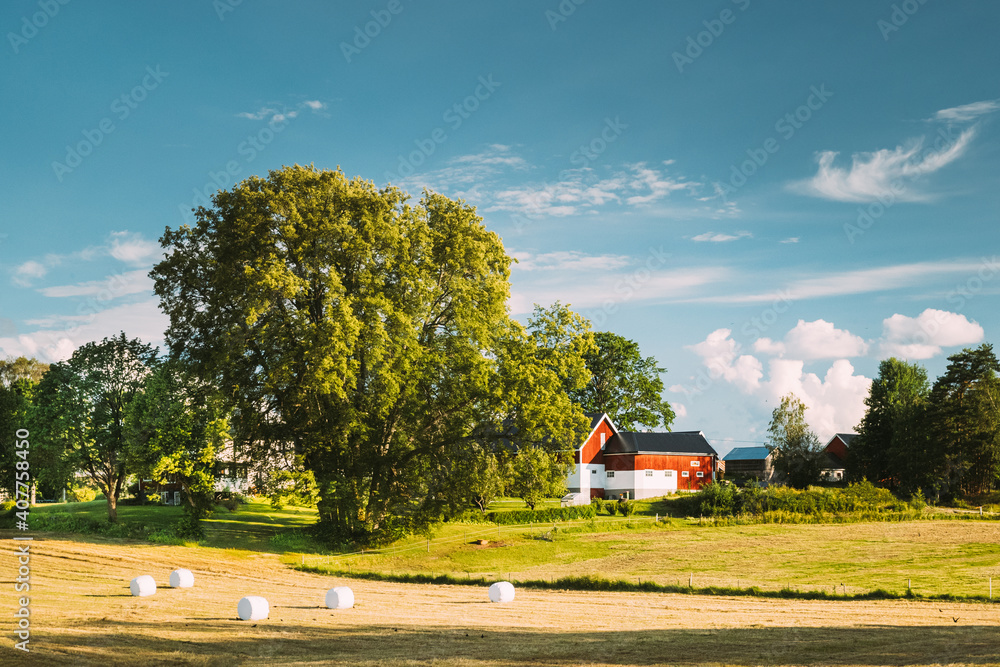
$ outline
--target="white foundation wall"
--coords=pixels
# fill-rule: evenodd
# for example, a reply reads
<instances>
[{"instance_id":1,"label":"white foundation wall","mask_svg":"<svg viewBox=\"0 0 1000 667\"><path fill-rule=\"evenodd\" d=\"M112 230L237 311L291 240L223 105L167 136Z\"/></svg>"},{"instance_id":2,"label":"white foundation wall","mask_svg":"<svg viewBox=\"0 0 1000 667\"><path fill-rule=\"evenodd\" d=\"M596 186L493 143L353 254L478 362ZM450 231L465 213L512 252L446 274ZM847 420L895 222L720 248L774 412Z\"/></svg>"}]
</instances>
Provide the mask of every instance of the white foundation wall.
<instances>
[{"instance_id":1,"label":"white foundation wall","mask_svg":"<svg viewBox=\"0 0 1000 667\"><path fill-rule=\"evenodd\" d=\"M591 489L597 488L598 489L605 488L605 466L602 464L575 464L573 471L567 476L566 487L571 492L584 493L589 495Z\"/></svg>"},{"instance_id":2,"label":"white foundation wall","mask_svg":"<svg viewBox=\"0 0 1000 667\"><path fill-rule=\"evenodd\" d=\"M617 496L624 492L628 492L629 498L640 499L662 496L677 491L679 472L671 470L653 470L651 476L646 476L646 470L628 471L615 470L614 477L609 478L605 477L605 498Z\"/></svg>"}]
</instances>

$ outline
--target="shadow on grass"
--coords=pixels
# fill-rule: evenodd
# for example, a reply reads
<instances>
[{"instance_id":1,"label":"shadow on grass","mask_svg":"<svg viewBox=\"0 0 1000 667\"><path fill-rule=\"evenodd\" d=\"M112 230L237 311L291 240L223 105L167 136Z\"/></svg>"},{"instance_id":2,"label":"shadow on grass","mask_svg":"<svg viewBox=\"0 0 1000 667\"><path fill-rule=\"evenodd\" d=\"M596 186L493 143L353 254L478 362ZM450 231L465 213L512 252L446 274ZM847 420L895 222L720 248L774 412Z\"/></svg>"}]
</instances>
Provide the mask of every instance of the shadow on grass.
<instances>
[{"instance_id":1,"label":"shadow on grass","mask_svg":"<svg viewBox=\"0 0 1000 667\"><path fill-rule=\"evenodd\" d=\"M416 664L440 661L474 665L558 665L588 663L619 665L687 664L694 665L823 665L843 663L857 665L997 664L1000 628L994 626L848 627L788 627L720 629L668 629L605 632L509 631L459 626L414 628L407 626L323 627L283 624L274 615L268 620L245 622L226 619L183 619L176 624L124 622L111 627L93 625L74 628L86 633L49 634L43 630L32 634L33 650L20 664L54 664L56 657L78 664L122 665L127 664L280 664L288 662L321 662L325 664ZM186 634L184 640L164 637L163 630L182 626Z\"/></svg>"}]
</instances>

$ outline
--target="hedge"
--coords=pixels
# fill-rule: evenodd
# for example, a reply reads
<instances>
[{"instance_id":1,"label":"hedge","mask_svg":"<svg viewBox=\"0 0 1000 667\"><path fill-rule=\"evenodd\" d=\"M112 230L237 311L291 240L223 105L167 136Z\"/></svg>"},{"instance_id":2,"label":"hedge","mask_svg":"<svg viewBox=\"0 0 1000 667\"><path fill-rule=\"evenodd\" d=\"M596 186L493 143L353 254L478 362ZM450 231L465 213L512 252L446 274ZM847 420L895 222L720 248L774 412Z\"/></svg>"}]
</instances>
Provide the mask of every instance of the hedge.
<instances>
[{"instance_id":1,"label":"hedge","mask_svg":"<svg viewBox=\"0 0 1000 667\"><path fill-rule=\"evenodd\" d=\"M491 511L485 514L479 513L466 513L465 519L474 522L480 522L504 525L511 525L552 522L594 518L597 510L591 505L575 506L529 510Z\"/></svg>"}]
</instances>

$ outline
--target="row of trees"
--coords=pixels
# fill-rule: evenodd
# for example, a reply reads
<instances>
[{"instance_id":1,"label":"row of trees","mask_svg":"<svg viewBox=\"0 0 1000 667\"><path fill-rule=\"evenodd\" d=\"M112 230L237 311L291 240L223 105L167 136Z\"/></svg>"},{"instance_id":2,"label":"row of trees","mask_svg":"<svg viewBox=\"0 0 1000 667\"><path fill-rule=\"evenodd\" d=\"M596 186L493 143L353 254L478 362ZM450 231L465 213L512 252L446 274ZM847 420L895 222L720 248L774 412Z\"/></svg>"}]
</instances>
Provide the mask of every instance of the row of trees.
<instances>
[{"instance_id":1,"label":"row of trees","mask_svg":"<svg viewBox=\"0 0 1000 667\"><path fill-rule=\"evenodd\" d=\"M197 522L212 506L216 459L230 438L231 413L220 392L177 359L160 359L151 347L123 334L79 347L69 360L49 366L24 358L0 362L0 419L8 433L27 426L32 432L31 468L35 482L50 490L65 488L82 472L106 497L109 521L115 522L125 481L133 476L157 480L171 479L182 484L187 516L185 532L197 534ZM546 339L535 347L552 362L559 357L559 342L574 341L587 383L571 395L577 410L611 411L630 424L669 425L672 413L659 397L662 386L653 358L643 359L636 344L611 333L591 334L582 319L558 304L548 311L539 308L526 329L529 339ZM452 512L463 511L470 503L484 512L492 501L504 494L522 497L532 509L540 499L563 492L568 449L549 451L541 447L512 447L512 443L471 424L474 437L451 463ZM623 381L637 380L638 390L630 392L605 374L607 368L621 369ZM8 466L13 470L14 448L4 448ZM266 454L259 448L249 448L250 456ZM293 471L281 471L289 479L299 478Z\"/></svg>"},{"instance_id":2,"label":"row of trees","mask_svg":"<svg viewBox=\"0 0 1000 667\"><path fill-rule=\"evenodd\" d=\"M921 491L930 498L948 498L986 493L1000 487L1000 365L990 344L951 355L945 372L930 386L924 367L894 358L882 361L866 402L867 410L851 446L848 472L854 478L867 478L903 493Z\"/></svg>"},{"instance_id":3,"label":"row of trees","mask_svg":"<svg viewBox=\"0 0 1000 667\"><path fill-rule=\"evenodd\" d=\"M537 309L525 327L508 314L510 256L469 205L429 192L413 205L401 190L347 177L341 172L294 166L249 179L215 195L212 208L199 207L195 225L166 230L161 240L166 256L150 273L169 322L165 360L139 341L120 336L80 347L67 362L54 364L30 391L28 413L39 480L58 485L80 470L106 495L111 522L127 475L181 477L194 518L206 502L213 460L223 441L262 461L270 451L294 449L300 469L311 472L318 488L320 524L334 540L387 541L484 502L496 493L496 477L530 503L559 486L590 423L584 412L607 412L624 428L670 426L674 414L661 397L663 368L641 355L636 344L611 333L591 333L588 321L561 304Z\"/></svg>"},{"instance_id":4,"label":"row of trees","mask_svg":"<svg viewBox=\"0 0 1000 667\"><path fill-rule=\"evenodd\" d=\"M866 412L851 443L846 465L849 481L869 480L904 495L919 492L936 499L982 494L1000 488L1000 365L989 343L950 356L946 372L931 385L923 366L894 358L883 360L866 401ZM805 421L806 406L794 395L787 395L773 412L767 444L775 450L774 469L791 486L802 488L819 480L825 462L818 439Z\"/></svg>"}]
</instances>

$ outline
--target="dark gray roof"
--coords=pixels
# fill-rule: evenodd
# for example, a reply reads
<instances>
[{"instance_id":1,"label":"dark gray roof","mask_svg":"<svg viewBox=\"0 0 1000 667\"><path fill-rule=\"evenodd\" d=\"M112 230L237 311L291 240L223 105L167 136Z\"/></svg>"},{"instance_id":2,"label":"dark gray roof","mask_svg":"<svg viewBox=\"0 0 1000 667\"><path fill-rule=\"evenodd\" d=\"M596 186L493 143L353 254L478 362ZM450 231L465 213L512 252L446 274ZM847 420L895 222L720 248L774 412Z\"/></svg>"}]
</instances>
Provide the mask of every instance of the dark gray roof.
<instances>
[{"instance_id":1,"label":"dark gray roof","mask_svg":"<svg viewBox=\"0 0 1000 667\"><path fill-rule=\"evenodd\" d=\"M605 415L602 413L585 413L585 415L591 419L590 432L592 432L598 425L602 419Z\"/></svg>"},{"instance_id":2,"label":"dark gray roof","mask_svg":"<svg viewBox=\"0 0 1000 667\"><path fill-rule=\"evenodd\" d=\"M645 453L710 455L718 455L701 431L687 431L685 432L644 432L640 433L630 432L622 432L611 438L607 444L603 455Z\"/></svg>"},{"instance_id":3,"label":"dark gray roof","mask_svg":"<svg viewBox=\"0 0 1000 667\"><path fill-rule=\"evenodd\" d=\"M851 433L837 433L836 436L840 438L846 445L850 445L852 440L857 437L857 434Z\"/></svg>"},{"instance_id":4,"label":"dark gray roof","mask_svg":"<svg viewBox=\"0 0 1000 667\"><path fill-rule=\"evenodd\" d=\"M723 459L725 461L750 460L764 460L770 455L771 451L767 446L760 446L758 447L738 447L731 450Z\"/></svg>"}]
</instances>

